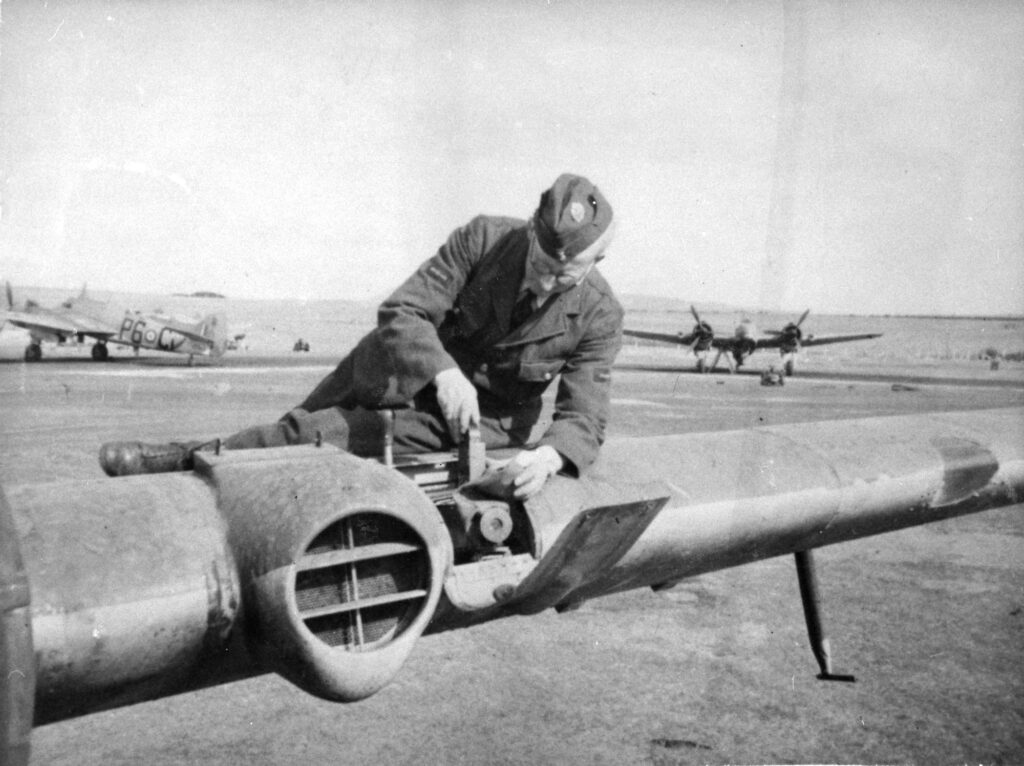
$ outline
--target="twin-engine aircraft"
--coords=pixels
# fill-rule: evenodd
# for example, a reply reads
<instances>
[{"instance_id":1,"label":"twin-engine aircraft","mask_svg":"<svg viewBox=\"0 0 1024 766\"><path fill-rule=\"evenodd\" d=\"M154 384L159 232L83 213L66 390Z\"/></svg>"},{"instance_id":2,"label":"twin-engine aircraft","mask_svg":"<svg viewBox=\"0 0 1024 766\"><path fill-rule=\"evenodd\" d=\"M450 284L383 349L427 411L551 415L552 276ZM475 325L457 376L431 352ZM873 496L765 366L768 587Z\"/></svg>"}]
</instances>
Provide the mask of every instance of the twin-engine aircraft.
<instances>
[{"instance_id":1,"label":"twin-engine aircraft","mask_svg":"<svg viewBox=\"0 0 1024 766\"><path fill-rule=\"evenodd\" d=\"M350 703L373 694L392 680L420 636L553 608L562 613L602 595L639 588L667 589L690 576L793 553L811 647L824 681L854 680L835 671L820 609L813 548L1021 502L1024 497L1024 408L994 410L768 426L748 430L608 440L596 465L579 479L556 476L526 502L490 490L480 441L464 440L459 453L389 458L387 429L383 462L359 458L326 444L255 450L197 452L195 471L0 487L0 763L26 765L33 726L273 671L323 699Z\"/></svg>"},{"instance_id":2,"label":"twin-engine aircraft","mask_svg":"<svg viewBox=\"0 0 1024 766\"><path fill-rule=\"evenodd\" d=\"M708 372L715 369L720 359L724 355L730 371L735 372L755 350L765 348L778 348L782 359L782 373L791 377L795 370L795 356L802 347L871 339L881 337L880 333L821 336L808 335L804 337L801 326L811 310L806 310L796 322L790 322L781 330L768 330L760 337L750 319L743 319L737 326L732 337L716 337L710 324L702 319L693 305L689 308L697 323L689 334L671 334L624 329L624 335L680 345L691 346L697 360L695 369L699 372ZM717 351L714 361L708 366L707 357L711 348Z\"/></svg>"},{"instance_id":3,"label":"twin-engine aircraft","mask_svg":"<svg viewBox=\"0 0 1024 766\"><path fill-rule=\"evenodd\" d=\"M5 322L24 329L30 333L30 342L24 353L25 362L33 362L42 359L42 341L63 344L74 339L82 343L87 336L96 340L90 353L95 361L105 361L109 358L108 343L131 346L134 350L147 349L188 355L190 365L196 356L218 358L229 346L226 317L220 313L210 314L193 323L169 317L127 310L119 321L112 321L106 303L89 298L84 285L79 296L70 298L56 308L45 308L33 301L26 301L20 310L15 310L11 283L5 283L6 309L3 313L0 328Z\"/></svg>"}]
</instances>

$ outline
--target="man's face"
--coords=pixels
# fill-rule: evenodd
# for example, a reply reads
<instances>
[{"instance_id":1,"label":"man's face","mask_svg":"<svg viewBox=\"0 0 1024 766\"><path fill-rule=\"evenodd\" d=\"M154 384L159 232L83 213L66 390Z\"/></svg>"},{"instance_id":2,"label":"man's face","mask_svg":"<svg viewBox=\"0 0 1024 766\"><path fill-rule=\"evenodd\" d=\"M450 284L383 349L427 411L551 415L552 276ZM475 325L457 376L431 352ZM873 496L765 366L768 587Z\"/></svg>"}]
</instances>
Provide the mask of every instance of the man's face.
<instances>
[{"instance_id":1,"label":"man's face","mask_svg":"<svg viewBox=\"0 0 1024 766\"><path fill-rule=\"evenodd\" d=\"M581 282L597 262L604 258L606 250L600 249L589 253L585 252L573 258L562 261L545 253L535 236L531 234L530 241L530 251L527 259L525 280L528 286L537 296L544 297L554 293L565 292Z\"/></svg>"}]
</instances>

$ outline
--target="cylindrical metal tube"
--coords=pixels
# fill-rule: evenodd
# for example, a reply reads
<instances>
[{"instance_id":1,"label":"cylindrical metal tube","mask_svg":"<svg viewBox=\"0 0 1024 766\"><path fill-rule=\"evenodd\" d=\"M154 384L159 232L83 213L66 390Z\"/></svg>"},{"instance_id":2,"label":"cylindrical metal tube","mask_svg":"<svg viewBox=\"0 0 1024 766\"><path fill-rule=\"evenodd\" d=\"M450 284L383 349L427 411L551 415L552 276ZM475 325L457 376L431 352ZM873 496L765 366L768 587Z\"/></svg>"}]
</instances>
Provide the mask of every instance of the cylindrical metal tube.
<instances>
[{"instance_id":1,"label":"cylindrical metal tube","mask_svg":"<svg viewBox=\"0 0 1024 766\"><path fill-rule=\"evenodd\" d=\"M226 537L226 526L217 509L215 495L203 480L190 473L81 482L14 486L7 491L31 584L33 637L37 662L36 724L166 694L201 683L197 673L204 661L223 657L238 610L238 575Z\"/></svg>"}]
</instances>

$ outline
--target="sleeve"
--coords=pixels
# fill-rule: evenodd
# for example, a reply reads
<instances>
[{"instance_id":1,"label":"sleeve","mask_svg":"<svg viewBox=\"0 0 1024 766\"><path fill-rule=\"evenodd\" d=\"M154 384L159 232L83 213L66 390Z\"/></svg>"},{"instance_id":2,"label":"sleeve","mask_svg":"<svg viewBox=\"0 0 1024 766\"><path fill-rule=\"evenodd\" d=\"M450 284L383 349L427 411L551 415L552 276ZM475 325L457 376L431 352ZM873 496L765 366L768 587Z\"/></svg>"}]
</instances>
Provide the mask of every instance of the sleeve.
<instances>
[{"instance_id":1,"label":"sleeve","mask_svg":"<svg viewBox=\"0 0 1024 766\"><path fill-rule=\"evenodd\" d=\"M444 349L437 331L479 262L486 247L487 228L483 216L478 216L464 226L454 231L434 256L427 260L397 289L381 305L378 312L378 326L374 333L397 380L399 390L411 396L431 382L438 372L456 366L456 362Z\"/></svg>"},{"instance_id":2,"label":"sleeve","mask_svg":"<svg viewBox=\"0 0 1024 766\"><path fill-rule=\"evenodd\" d=\"M557 392L553 422L538 443L554 447L566 460L565 472L577 476L594 462L603 443L610 410L611 378L612 366L622 344L623 311L617 302L610 302L590 324L587 331L562 370Z\"/></svg>"}]
</instances>

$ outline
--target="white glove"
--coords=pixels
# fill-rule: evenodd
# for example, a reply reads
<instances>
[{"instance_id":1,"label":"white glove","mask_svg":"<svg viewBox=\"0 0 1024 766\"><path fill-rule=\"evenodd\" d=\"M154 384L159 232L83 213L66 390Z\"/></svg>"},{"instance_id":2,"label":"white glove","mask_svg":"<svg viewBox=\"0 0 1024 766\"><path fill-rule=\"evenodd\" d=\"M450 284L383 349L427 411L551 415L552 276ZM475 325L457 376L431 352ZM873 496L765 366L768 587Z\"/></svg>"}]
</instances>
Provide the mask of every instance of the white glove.
<instances>
[{"instance_id":1,"label":"white glove","mask_svg":"<svg viewBox=\"0 0 1024 766\"><path fill-rule=\"evenodd\" d=\"M552 447L548 445L543 445L535 449L520 451L505 469L515 473L513 484L515 488L514 497L521 500L525 500L531 497L541 489L549 477L557 473L564 467L564 458Z\"/></svg>"},{"instance_id":2,"label":"white glove","mask_svg":"<svg viewBox=\"0 0 1024 766\"><path fill-rule=\"evenodd\" d=\"M452 437L456 443L460 442L463 434L472 426L480 426L480 416L476 389L456 366L438 373L434 379L438 401Z\"/></svg>"}]
</instances>

